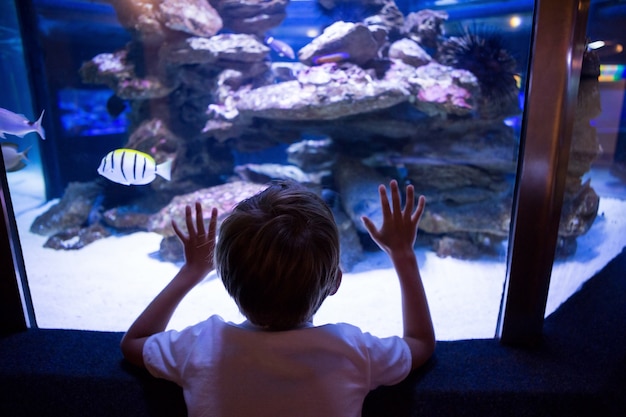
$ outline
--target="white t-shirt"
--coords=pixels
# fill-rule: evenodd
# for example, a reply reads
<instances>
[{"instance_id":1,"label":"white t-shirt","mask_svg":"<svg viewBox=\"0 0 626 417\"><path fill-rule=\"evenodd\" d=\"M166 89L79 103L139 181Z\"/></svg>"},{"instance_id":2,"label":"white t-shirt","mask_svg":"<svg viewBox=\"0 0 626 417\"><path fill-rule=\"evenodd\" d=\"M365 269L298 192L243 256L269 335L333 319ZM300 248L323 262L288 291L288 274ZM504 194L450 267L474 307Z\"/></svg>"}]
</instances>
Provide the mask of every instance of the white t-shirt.
<instances>
[{"instance_id":1,"label":"white t-shirt","mask_svg":"<svg viewBox=\"0 0 626 417\"><path fill-rule=\"evenodd\" d=\"M183 388L189 416L196 417L294 416L355 417L360 416L364 399L369 391L381 385L392 385L401 381L410 373L411 357L408 345L401 337L378 338L349 324L334 324L277 332L264 331L247 322L240 324L226 323L220 316L212 316L207 320L180 331L171 330L151 336L145 343L143 353L145 365L152 375L175 382Z\"/></svg>"}]
</instances>

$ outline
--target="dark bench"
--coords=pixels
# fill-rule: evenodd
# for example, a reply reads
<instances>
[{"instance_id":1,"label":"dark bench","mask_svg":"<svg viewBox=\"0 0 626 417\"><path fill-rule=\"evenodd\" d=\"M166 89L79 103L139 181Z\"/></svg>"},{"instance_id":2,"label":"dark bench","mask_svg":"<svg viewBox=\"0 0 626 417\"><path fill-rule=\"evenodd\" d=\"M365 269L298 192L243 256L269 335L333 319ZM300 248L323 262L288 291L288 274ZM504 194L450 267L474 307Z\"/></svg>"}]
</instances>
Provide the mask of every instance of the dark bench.
<instances>
[{"instance_id":1,"label":"dark bench","mask_svg":"<svg viewBox=\"0 0 626 417\"><path fill-rule=\"evenodd\" d=\"M544 343L535 349L508 348L495 340L473 340L438 343L435 357L424 369L397 386L380 388L369 395L364 406L363 416L603 416L626 416L626 250L625 250L544 322ZM12 417L27 416L108 416L185 416L185 408L180 388L171 383L155 379L123 362L118 346L122 333L63 330L35 329L0 337L0 416Z\"/></svg>"}]
</instances>

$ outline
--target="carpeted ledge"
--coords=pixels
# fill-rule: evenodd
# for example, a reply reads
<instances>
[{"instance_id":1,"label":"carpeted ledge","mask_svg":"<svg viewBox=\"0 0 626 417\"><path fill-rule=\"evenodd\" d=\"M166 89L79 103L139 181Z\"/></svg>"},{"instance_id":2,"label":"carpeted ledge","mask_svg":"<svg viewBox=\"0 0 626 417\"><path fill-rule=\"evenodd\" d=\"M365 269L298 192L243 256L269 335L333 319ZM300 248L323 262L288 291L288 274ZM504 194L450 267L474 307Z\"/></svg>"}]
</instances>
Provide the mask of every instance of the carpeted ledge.
<instances>
[{"instance_id":1,"label":"carpeted ledge","mask_svg":"<svg viewBox=\"0 0 626 417\"><path fill-rule=\"evenodd\" d=\"M580 291L546 320L544 326L544 342L539 349L529 350L506 347L493 340L475 340L438 343L435 357L423 371L414 374L398 386L381 388L368 395L363 416L604 416L623 416L626 409L626 249ZM118 347L121 333L36 329L0 338L0 416L91 416L185 416L185 408L180 389L171 383L155 379L123 363Z\"/></svg>"}]
</instances>

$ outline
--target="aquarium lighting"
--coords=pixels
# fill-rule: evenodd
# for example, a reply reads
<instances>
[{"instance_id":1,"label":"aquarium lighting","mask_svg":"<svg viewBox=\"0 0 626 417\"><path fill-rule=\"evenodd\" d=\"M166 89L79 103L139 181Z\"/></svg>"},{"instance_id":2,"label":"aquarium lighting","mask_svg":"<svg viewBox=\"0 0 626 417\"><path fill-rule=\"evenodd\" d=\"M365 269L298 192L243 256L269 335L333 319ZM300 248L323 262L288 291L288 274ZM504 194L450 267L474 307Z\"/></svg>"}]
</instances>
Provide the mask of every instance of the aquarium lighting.
<instances>
[{"instance_id":1,"label":"aquarium lighting","mask_svg":"<svg viewBox=\"0 0 626 417\"><path fill-rule=\"evenodd\" d=\"M310 38L315 38L320 35L319 29L315 28L310 28L306 30L306 36Z\"/></svg>"},{"instance_id":2,"label":"aquarium lighting","mask_svg":"<svg viewBox=\"0 0 626 417\"><path fill-rule=\"evenodd\" d=\"M521 26L522 22L522 18L518 15L514 15L510 17L509 22L509 26L512 28L517 28Z\"/></svg>"},{"instance_id":3,"label":"aquarium lighting","mask_svg":"<svg viewBox=\"0 0 626 417\"><path fill-rule=\"evenodd\" d=\"M626 79L626 65L610 65L600 64L600 75L598 79L601 82L613 82L620 81Z\"/></svg>"},{"instance_id":4,"label":"aquarium lighting","mask_svg":"<svg viewBox=\"0 0 626 417\"><path fill-rule=\"evenodd\" d=\"M605 56L622 53L624 49L622 44L618 43L618 42L597 40L599 41L590 42L587 46L587 50L597 50L601 56Z\"/></svg>"},{"instance_id":5,"label":"aquarium lighting","mask_svg":"<svg viewBox=\"0 0 626 417\"><path fill-rule=\"evenodd\" d=\"M605 42L600 40L596 41L591 42L587 45L588 49L592 50L601 48L601 47L605 46Z\"/></svg>"}]
</instances>

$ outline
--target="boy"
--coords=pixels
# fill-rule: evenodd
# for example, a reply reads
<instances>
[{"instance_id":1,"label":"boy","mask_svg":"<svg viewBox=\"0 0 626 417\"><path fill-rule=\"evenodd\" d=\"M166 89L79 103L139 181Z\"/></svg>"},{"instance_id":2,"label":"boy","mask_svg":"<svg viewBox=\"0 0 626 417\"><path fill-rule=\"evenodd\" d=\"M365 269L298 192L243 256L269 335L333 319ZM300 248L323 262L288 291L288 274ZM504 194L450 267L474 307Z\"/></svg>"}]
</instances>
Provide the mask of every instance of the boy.
<instances>
[{"instance_id":1,"label":"boy","mask_svg":"<svg viewBox=\"0 0 626 417\"><path fill-rule=\"evenodd\" d=\"M406 186L406 207L401 208L399 187L396 181L390 181L391 205L384 184L379 187L383 218L383 225L378 229L368 217L362 219L371 237L390 257L400 280L404 333L403 337L378 338L345 323L313 326L311 319L326 297L337 292L341 281L338 232L330 210L318 196L295 183L278 183L238 205L223 223L216 243L217 209L212 210L207 233L204 228L201 205L196 202L194 222L191 207L186 208L187 235L173 222L173 228L185 247L185 264L174 278L137 319L122 339L121 346L125 358L136 365L146 367L154 376L171 380L182 386L189 416L360 416L365 395L377 386L396 384L429 359L435 348L434 331L413 247L426 200L421 195L414 211L414 186ZM229 293L248 320L240 324L227 323L216 315L182 331L163 331L181 299L215 267Z\"/></svg>"}]
</instances>

